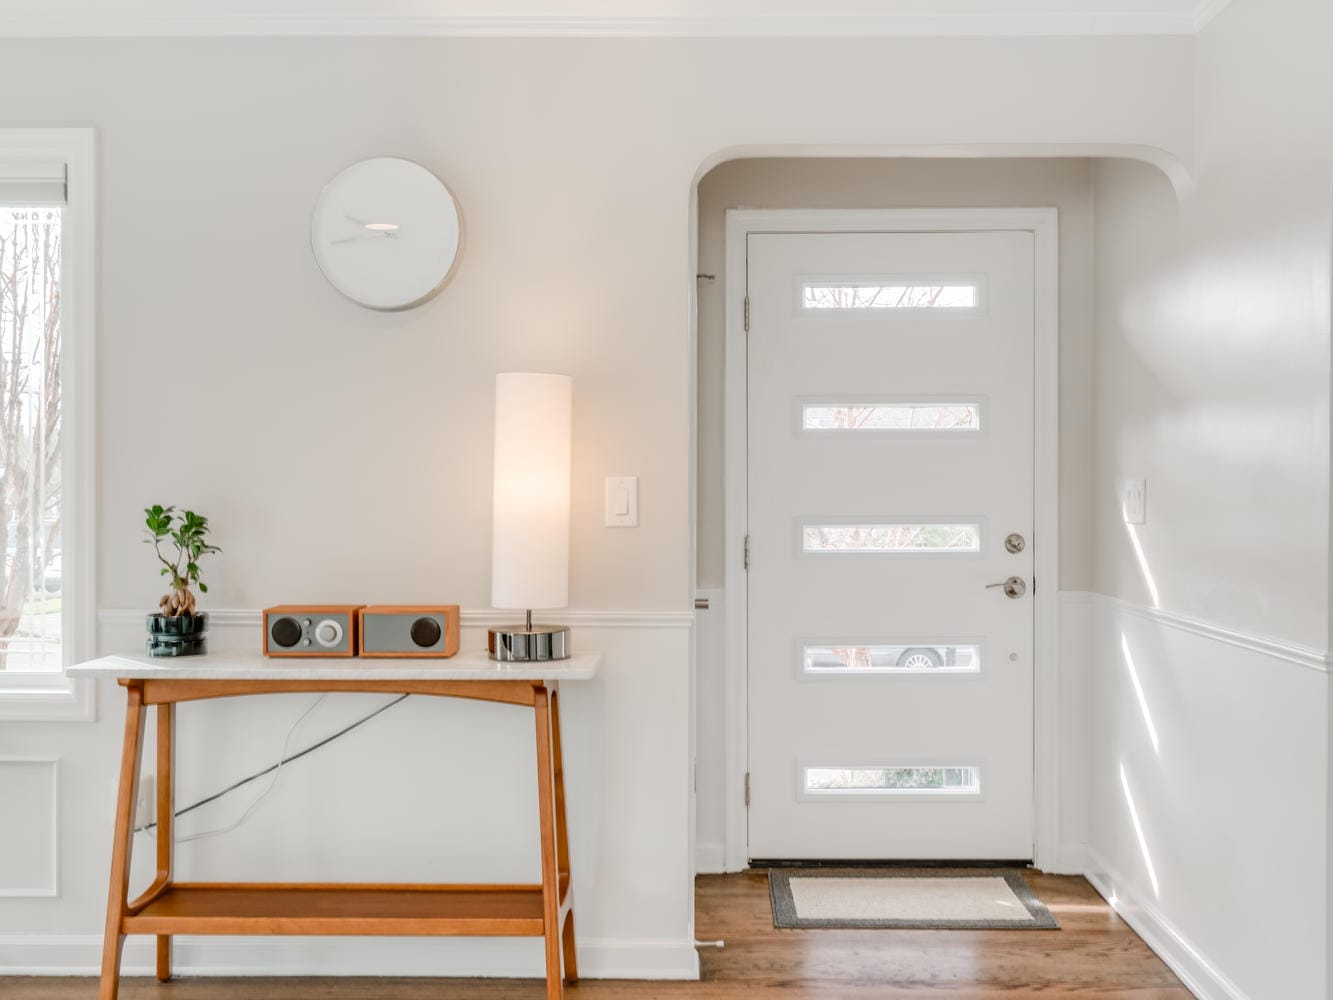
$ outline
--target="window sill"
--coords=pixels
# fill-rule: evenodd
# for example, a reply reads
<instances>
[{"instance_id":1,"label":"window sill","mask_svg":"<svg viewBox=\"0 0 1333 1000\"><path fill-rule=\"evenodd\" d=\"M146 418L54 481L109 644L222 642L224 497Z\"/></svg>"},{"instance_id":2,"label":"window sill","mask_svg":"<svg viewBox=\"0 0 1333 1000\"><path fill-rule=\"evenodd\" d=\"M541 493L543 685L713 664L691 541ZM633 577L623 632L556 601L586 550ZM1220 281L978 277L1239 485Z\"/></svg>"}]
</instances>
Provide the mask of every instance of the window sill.
<instances>
[{"instance_id":1,"label":"window sill","mask_svg":"<svg viewBox=\"0 0 1333 1000\"><path fill-rule=\"evenodd\" d=\"M95 721L95 685L87 678L71 679L54 672L7 672L0 675L0 721Z\"/></svg>"}]
</instances>

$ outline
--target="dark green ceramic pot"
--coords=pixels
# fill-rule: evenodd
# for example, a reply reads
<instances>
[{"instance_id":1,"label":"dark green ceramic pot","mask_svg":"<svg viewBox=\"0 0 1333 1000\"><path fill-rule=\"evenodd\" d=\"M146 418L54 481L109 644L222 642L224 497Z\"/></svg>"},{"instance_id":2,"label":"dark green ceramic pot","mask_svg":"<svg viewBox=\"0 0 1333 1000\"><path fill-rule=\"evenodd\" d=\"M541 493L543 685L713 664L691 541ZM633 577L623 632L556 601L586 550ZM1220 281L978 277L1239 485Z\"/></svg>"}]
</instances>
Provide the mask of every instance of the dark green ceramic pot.
<instances>
[{"instance_id":1,"label":"dark green ceramic pot","mask_svg":"<svg viewBox=\"0 0 1333 1000\"><path fill-rule=\"evenodd\" d=\"M207 612L194 615L168 616L160 614L147 615L146 623L148 634L147 649L148 655L161 657L196 655L206 652Z\"/></svg>"}]
</instances>

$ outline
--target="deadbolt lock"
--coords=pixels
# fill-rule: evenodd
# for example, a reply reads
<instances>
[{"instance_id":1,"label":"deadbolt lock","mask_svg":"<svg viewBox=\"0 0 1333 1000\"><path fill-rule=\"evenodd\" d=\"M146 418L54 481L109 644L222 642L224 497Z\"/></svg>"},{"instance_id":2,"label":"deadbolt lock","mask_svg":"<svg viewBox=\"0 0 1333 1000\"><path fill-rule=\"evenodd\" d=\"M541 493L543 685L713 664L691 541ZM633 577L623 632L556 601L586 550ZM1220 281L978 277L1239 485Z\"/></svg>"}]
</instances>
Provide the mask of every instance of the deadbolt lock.
<instances>
[{"instance_id":1,"label":"deadbolt lock","mask_svg":"<svg viewBox=\"0 0 1333 1000\"><path fill-rule=\"evenodd\" d=\"M1010 533L1005 540L1005 547L1008 552L1012 554L1016 554L1020 553L1025 549L1026 543L1024 537L1018 533Z\"/></svg>"}]
</instances>

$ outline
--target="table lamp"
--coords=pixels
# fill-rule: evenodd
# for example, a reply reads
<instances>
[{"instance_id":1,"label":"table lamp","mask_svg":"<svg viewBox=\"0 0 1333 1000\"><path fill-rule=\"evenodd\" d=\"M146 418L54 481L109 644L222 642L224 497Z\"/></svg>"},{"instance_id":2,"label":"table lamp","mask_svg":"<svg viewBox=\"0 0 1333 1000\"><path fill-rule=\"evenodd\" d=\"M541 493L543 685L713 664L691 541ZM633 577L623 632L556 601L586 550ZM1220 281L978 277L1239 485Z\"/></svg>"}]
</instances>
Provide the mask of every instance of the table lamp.
<instances>
[{"instance_id":1,"label":"table lamp","mask_svg":"<svg viewBox=\"0 0 1333 1000\"><path fill-rule=\"evenodd\" d=\"M567 626L532 624L532 609L564 608L568 603L568 570L570 513L572 378L564 375L532 373L501 373L496 378L493 521L492 606L526 612L525 623L489 629L487 646L492 659L508 661L559 660L570 656Z\"/></svg>"}]
</instances>

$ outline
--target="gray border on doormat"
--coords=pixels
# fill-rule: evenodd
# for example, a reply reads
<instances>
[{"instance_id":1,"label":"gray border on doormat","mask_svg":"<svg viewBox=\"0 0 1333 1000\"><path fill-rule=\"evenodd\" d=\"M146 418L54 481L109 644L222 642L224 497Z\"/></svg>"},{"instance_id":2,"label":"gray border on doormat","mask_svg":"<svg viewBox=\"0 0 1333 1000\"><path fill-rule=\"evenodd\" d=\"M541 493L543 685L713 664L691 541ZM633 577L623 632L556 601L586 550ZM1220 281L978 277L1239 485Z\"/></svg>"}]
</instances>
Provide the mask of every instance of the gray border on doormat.
<instances>
[{"instance_id":1,"label":"gray border on doormat","mask_svg":"<svg viewBox=\"0 0 1333 1000\"><path fill-rule=\"evenodd\" d=\"M936 929L971 930L1059 930L1060 926L1020 873L991 871L983 873L945 869L875 868L813 868L771 869L768 874L774 926L778 928L807 929ZM1031 915L1032 921L986 920L823 919L803 919L798 916L790 888L790 880L794 878L1002 878Z\"/></svg>"}]
</instances>

